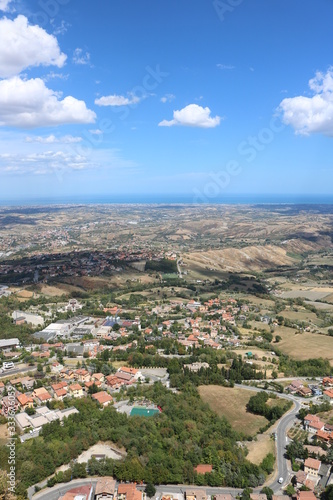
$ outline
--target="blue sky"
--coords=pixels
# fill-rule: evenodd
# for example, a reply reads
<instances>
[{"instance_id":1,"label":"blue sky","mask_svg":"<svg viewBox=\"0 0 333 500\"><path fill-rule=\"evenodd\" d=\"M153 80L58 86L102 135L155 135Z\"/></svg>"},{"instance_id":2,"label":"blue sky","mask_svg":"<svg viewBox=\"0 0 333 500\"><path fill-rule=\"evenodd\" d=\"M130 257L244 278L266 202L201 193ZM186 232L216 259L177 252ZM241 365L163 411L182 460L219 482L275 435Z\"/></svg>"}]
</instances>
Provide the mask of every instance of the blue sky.
<instances>
[{"instance_id":1,"label":"blue sky","mask_svg":"<svg viewBox=\"0 0 333 500\"><path fill-rule=\"evenodd\" d=\"M93 195L151 194L156 193L192 195L194 201L213 201L231 193L298 193L331 194L333 182L333 82L332 33L333 3L329 0L272 0L78 0L0 0L0 199L5 199Z\"/></svg>"}]
</instances>

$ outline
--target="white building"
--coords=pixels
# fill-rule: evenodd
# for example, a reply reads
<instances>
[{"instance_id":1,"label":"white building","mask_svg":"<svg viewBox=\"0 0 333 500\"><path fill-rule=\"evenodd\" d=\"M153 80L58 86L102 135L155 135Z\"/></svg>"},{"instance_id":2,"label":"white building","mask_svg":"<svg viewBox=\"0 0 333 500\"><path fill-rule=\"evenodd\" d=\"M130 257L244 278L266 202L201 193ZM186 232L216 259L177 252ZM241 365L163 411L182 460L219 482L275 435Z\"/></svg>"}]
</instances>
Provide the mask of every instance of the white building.
<instances>
[{"instance_id":1,"label":"white building","mask_svg":"<svg viewBox=\"0 0 333 500\"><path fill-rule=\"evenodd\" d=\"M25 312L18 310L17 310L12 313L12 317L14 321L15 321L22 318L26 323L36 327L45 325L44 324L44 318L41 316L36 314Z\"/></svg>"}]
</instances>

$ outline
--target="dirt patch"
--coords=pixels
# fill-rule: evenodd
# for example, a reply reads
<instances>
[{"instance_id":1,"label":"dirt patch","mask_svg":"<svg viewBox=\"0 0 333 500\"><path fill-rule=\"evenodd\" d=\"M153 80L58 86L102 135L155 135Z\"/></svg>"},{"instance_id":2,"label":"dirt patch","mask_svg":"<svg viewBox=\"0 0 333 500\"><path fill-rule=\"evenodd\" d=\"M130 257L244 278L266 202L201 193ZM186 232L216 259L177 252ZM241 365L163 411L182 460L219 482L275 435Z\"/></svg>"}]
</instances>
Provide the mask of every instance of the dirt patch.
<instances>
[{"instance_id":1,"label":"dirt patch","mask_svg":"<svg viewBox=\"0 0 333 500\"><path fill-rule=\"evenodd\" d=\"M209 405L212 410L216 412L220 416L224 416L230 423L234 430L252 436L256 435L261 427L265 426L268 422L265 417L247 412L246 406L251 396L253 396L255 392L249 390L237 388L230 388L219 386L212 385L208 386L200 386L198 389L202 400Z\"/></svg>"},{"instance_id":2,"label":"dirt patch","mask_svg":"<svg viewBox=\"0 0 333 500\"><path fill-rule=\"evenodd\" d=\"M247 459L258 466L267 455L269 453L273 453L275 456L275 449L274 442L268 433L264 433L266 434L258 435L256 442L255 440L245 443L247 448L249 452L247 456Z\"/></svg>"}]
</instances>

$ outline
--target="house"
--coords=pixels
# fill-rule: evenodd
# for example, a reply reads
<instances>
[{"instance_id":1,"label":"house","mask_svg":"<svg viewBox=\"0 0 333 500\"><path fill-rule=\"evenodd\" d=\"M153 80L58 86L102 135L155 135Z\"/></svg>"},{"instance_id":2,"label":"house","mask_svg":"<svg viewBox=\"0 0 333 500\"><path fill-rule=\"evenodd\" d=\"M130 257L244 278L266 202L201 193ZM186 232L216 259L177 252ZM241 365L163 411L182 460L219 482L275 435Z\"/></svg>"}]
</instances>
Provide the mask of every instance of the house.
<instances>
[{"instance_id":1,"label":"house","mask_svg":"<svg viewBox=\"0 0 333 500\"><path fill-rule=\"evenodd\" d=\"M297 488L301 488L304 484L307 478L307 473L302 470L300 470L294 475L296 476L297 484L296 483Z\"/></svg>"},{"instance_id":2,"label":"house","mask_svg":"<svg viewBox=\"0 0 333 500\"><path fill-rule=\"evenodd\" d=\"M20 409L26 410L26 408L32 408L34 404L34 401L32 397L25 394L20 394L16 396L16 398L19 404Z\"/></svg>"},{"instance_id":3,"label":"house","mask_svg":"<svg viewBox=\"0 0 333 500\"><path fill-rule=\"evenodd\" d=\"M324 430L318 430L316 434L317 439L323 442L328 443L330 442L332 438L331 437L329 433Z\"/></svg>"},{"instance_id":4,"label":"house","mask_svg":"<svg viewBox=\"0 0 333 500\"><path fill-rule=\"evenodd\" d=\"M286 387L286 391L287 390L291 393L295 393L304 386L303 382L302 382L299 380L293 380L290 385Z\"/></svg>"},{"instance_id":5,"label":"house","mask_svg":"<svg viewBox=\"0 0 333 500\"><path fill-rule=\"evenodd\" d=\"M323 430L325 423L320 420L318 416L310 414L309 414L304 418L304 422L305 430L314 434L319 430Z\"/></svg>"},{"instance_id":6,"label":"house","mask_svg":"<svg viewBox=\"0 0 333 500\"><path fill-rule=\"evenodd\" d=\"M198 466L194 467L194 471L198 474L202 474L211 473L213 469L213 466L209 464L199 464Z\"/></svg>"},{"instance_id":7,"label":"house","mask_svg":"<svg viewBox=\"0 0 333 500\"><path fill-rule=\"evenodd\" d=\"M81 383L89 382L91 377L89 372L87 370L83 369L76 369L74 373L76 379Z\"/></svg>"},{"instance_id":8,"label":"house","mask_svg":"<svg viewBox=\"0 0 333 500\"><path fill-rule=\"evenodd\" d=\"M323 392L323 399L330 402L330 404L333 404L333 389L328 389Z\"/></svg>"},{"instance_id":9,"label":"house","mask_svg":"<svg viewBox=\"0 0 333 500\"><path fill-rule=\"evenodd\" d=\"M73 384L69 386L69 394L71 397L78 398L83 397L84 394L83 391L82 387L78 384Z\"/></svg>"},{"instance_id":10,"label":"house","mask_svg":"<svg viewBox=\"0 0 333 500\"><path fill-rule=\"evenodd\" d=\"M101 391L103 392L99 392L92 395L92 398L98 402L101 406L105 407L112 403L113 399L106 391Z\"/></svg>"},{"instance_id":11,"label":"house","mask_svg":"<svg viewBox=\"0 0 333 500\"><path fill-rule=\"evenodd\" d=\"M267 498L266 494L257 494L251 493L250 495L250 499L253 500L267 500Z\"/></svg>"},{"instance_id":12,"label":"house","mask_svg":"<svg viewBox=\"0 0 333 500\"><path fill-rule=\"evenodd\" d=\"M297 494L297 500L317 500L316 496L315 495L312 491L298 491Z\"/></svg>"},{"instance_id":13,"label":"house","mask_svg":"<svg viewBox=\"0 0 333 500\"><path fill-rule=\"evenodd\" d=\"M134 483L120 483L118 487L118 491L117 500L142 500L142 492L136 489L136 484Z\"/></svg>"},{"instance_id":14,"label":"house","mask_svg":"<svg viewBox=\"0 0 333 500\"><path fill-rule=\"evenodd\" d=\"M78 487L69 490L63 495L59 497L59 500L93 500L94 496L93 486L91 485L87 485Z\"/></svg>"},{"instance_id":15,"label":"house","mask_svg":"<svg viewBox=\"0 0 333 500\"><path fill-rule=\"evenodd\" d=\"M142 377L141 372L138 370L133 368L127 367L122 367L117 371L117 375L125 373L126 374L130 374L133 378L137 380L138 378Z\"/></svg>"},{"instance_id":16,"label":"house","mask_svg":"<svg viewBox=\"0 0 333 500\"><path fill-rule=\"evenodd\" d=\"M33 391L32 396L38 404L42 404L52 399L52 397L47 390L43 387L42 388L38 388Z\"/></svg>"},{"instance_id":17,"label":"house","mask_svg":"<svg viewBox=\"0 0 333 500\"><path fill-rule=\"evenodd\" d=\"M2 416L3 414L6 418L10 409L11 411L14 407L15 412L17 412L19 405L19 404L16 397L14 402L12 398L10 401L8 396L6 396L2 398Z\"/></svg>"},{"instance_id":18,"label":"house","mask_svg":"<svg viewBox=\"0 0 333 500\"><path fill-rule=\"evenodd\" d=\"M51 373L55 373L57 374L61 372L61 371L64 367L63 365L58 362L54 362L53 364L52 362L51 369Z\"/></svg>"},{"instance_id":19,"label":"house","mask_svg":"<svg viewBox=\"0 0 333 500\"><path fill-rule=\"evenodd\" d=\"M324 377L322 381L323 386L328 387L326 386L330 387L333 387L333 377Z\"/></svg>"},{"instance_id":20,"label":"house","mask_svg":"<svg viewBox=\"0 0 333 500\"><path fill-rule=\"evenodd\" d=\"M58 390L61 389L67 389L68 387L68 386L67 382L63 381L61 382L56 384L52 384L51 387L51 388L53 392Z\"/></svg>"},{"instance_id":21,"label":"house","mask_svg":"<svg viewBox=\"0 0 333 500\"><path fill-rule=\"evenodd\" d=\"M299 395L303 397L311 397L312 395L312 390L308 387L301 387L295 392Z\"/></svg>"},{"instance_id":22,"label":"house","mask_svg":"<svg viewBox=\"0 0 333 500\"><path fill-rule=\"evenodd\" d=\"M5 389L5 386L3 382L0 382L0 394L4 394L3 393Z\"/></svg>"},{"instance_id":23,"label":"house","mask_svg":"<svg viewBox=\"0 0 333 500\"><path fill-rule=\"evenodd\" d=\"M205 490L197 489L199 490L186 490L185 493L185 500L207 500L207 495Z\"/></svg>"},{"instance_id":24,"label":"house","mask_svg":"<svg viewBox=\"0 0 333 500\"><path fill-rule=\"evenodd\" d=\"M34 379L34 378L28 376L26 377L21 378L21 384L24 389L28 390L28 391L33 389L35 380Z\"/></svg>"},{"instance_id":25,"label":"house","mask_svg":"<svg viewBox=\"0 0 333 500\"><path fill-rule=\"evenodd\" d=\"M105 376L101 373L96 373L91 376L91 380L96 383L97 382L103 383L105 380Z\"/></svg>"},{"instance_id":26,"label":"house","mask_svg":"<svg viewBox=\"0 0 333 500\"><path fill-rule=\"evenodd\" d=\"M116 487L116 481L111 477L106 476L102 478L98 479L96 486L95 493L95 500L112 500L114 499L116 495L115 491Z\"/></svg>"},{"instance_id":27,"label":"house","mask_svg":"<svg viewBox=\"0 0 333 500\"><path fill-rule=\"evenodd\" d=\"M304 472L309 475L316 478L318 477L319 470L321 465L321 461L316 459L311 458L307 458L304 463Z\"/></svg>"},{"instance_id":28,"label":"house","mask_svg":"<svg viewBox=\"0 0 333 500\"><path fill-rule=\"evenodd\" d=\"M61 388L54 391L54 395L55 399L59 401L63 401L67 396L68 394L66 389L65 388Z\"/></svg>"}]
</instances>

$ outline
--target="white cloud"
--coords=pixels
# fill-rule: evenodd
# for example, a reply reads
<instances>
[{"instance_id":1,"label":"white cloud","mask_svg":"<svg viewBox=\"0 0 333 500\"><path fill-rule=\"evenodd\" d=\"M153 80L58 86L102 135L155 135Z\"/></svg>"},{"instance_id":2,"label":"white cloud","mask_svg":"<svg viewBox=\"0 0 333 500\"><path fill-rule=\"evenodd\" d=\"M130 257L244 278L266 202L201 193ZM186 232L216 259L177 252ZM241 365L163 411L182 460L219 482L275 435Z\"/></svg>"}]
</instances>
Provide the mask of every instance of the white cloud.
<instances>
[{"instance_id":1,"label":"white cloud","mask_svg":"<svg viewBox=\"0 0 333 500\"><path fill-rule=\"evenodd\" d=\"M44 149L46 144L33 145L40 150L31 151L32 145L26 143L23 152L20 147L16 147L16 152L12 151L0 154L0 171L1 175L52 175L62 181L65 175L70 172L80 172L88 170L101 169L113 170L134 169L138 166L135 162L122 158L121 151L114 149L99 149L83 147L79 144L74 146L67 145L61 149L57 146L47 145L48 149Z\"/></svg>"},{"instance_id":2,"label":"white cloud","mask_svg":"<svg viewBox=\"0 0 333 500\"><path fill-rule=\"evenodd\" d=\"M219 69L224 70L231 70L235 69L235 66L231 65L220 64L220 63L216 65Z\"/></svg>"},{"instance_id":3,"label":"white cloud","mask_svg":"<svg viewBox=\"0 0 333 500\"><path fill-rule=\"evenodd\" d=\"M173 94L167 94L160 99L160 100L162 103L171 102L177 97Z\"/></svg>"},{"instance_id":4,"label":"white cloud","mask_svg":"<svg viewBox=\"0 0 333 500\"><path fill-rule=\"evenodd\" d=\"M63 66L66 60L66 55L61 52L56 38L52 35L48 34L45 30L38 26L30 25L27 18L20 14L14 21L6 18L0 19L0 78L7 78L18 74L23 70L29 67L54 65L59 67Z\"/></svg>"},{"instance_id":5,"label":"white cloud","mask_svg":"<svg viewBox=\"0 0 333 500\"><path fill-rule=\"evenodd\" d=\"M314 95L311 97L299 96L292 98L286 98L282 100L279 109L283 115L283 123L290 125L295 129L296 134L307 135L314 133L321 133L325 135L333 137L333 67L330 67L326 73L317 72L314 78L309 81L309 86Z\"/></svg>"},{"instance_id":6,"label":"white cloud","mask_svg":"<svg viewBox=\"0 0 333 500\"><path fill-rule=\"evenodd\" d=\"M130 93L129 97L127 97L120 95L114 95L104 96L95 100L95 104L99 106L124 106L136 104L140 102L140 98Z\"/></svg>"},{"instance_id":7,"label":"white cloud","mask_svg":"<svg viewBox=\"0 0 333 500\"><path fill-rule=\"evenodd\" d=\"M87 108L85 102L68 96L61 100L61 96L54 91L46 87L44 81L38 78L27 80L23 80L19 77L13 77L11 79L0 81L0 126L14 126L24 128L30 128L55 125L79 123L93 123L96 118L96 114Z\"/></svg>"},{"instance_id":8,"label":"white cloud","mask_svg":"<svg viewBox=\"0 0 333 500\"><path fill-rule=\"evenodd\" d=\"M60 25L56 26L53 32L54 35L62 35L66 33L68 29L71 25L65 21L63 20L62 20ZM51 24L54 25L54 20L50 20Z\"/></svg>"},{"instance_id":9,"label":"white cloud","mask_svg":"<svg viewBox=\"0 0 333 500\"><path fill-rule=\"evenodd\" d=\"M6 12L10 10L9 8L9 4L10 4L12 0L0 0L0 11L2 11Z\"/></svg>"},{"instance_id":10,"label":"white cloud","mask_svg":"<svg viewBox=\"0 0 333 500\"><path fill-rule=\"evenodd\" d=\"M90 133L94 135L102 135L103 133L103 131L99 129L95 129L93 130L89 130Z\"/></svg>"},{"instance_id":11,"label":"white cloud","mask_svg":"<svg viewBox=\"0 0 333 500\"><path fill-rule=\"evenodd\" d=\"M88 52L84 53L82 48L76 48L73 54L73 56L72 60L74 64L83 65L91 64L90 63L90 55Z\"/></svg>"},{"instance_id":12,"label":"white cloud","mask_svg":"<svg viewBox=\"0 0 333 500\"><path fill-rule=\"evenodd\" d=\"M53 135L49 135L51 136L44 137L38 136L26 137L26 142L33 143L52 144L57 143L70 144L74 143L78 143L82 141L82 137L76 137L69 135L68 135L61 137L57 137Z\"/></svg>"},{"instance_id":13,"label":"white cloud","mask_svg":"<svg viewBox=\"0 0 333 500\"><path fill-rule=\"evenodd\" d=\"M158 124L161 126L174 126L174 125L195 127L206 128L213 128L219 125L221 121L221 117L217 116L215 117L211 117L211 110L207 107L204 108L196 104L190 104L181 110L173 111L173 120L168 121L164 120Z\"/></svg>"},{"instance_id":14,"label":"white cloud","mask_svg":"<svg viewBox=\"0 0 333 500\"><path fill-rule=\"evenodd\" d=\"M69 74L58 73L51 71L44 77L43 78L43 79L45 82L51 80L51 79L55 79L57 78L61 80L67 80L69 76Z\"/></svg>"}]
</instances>

